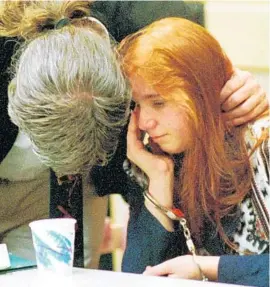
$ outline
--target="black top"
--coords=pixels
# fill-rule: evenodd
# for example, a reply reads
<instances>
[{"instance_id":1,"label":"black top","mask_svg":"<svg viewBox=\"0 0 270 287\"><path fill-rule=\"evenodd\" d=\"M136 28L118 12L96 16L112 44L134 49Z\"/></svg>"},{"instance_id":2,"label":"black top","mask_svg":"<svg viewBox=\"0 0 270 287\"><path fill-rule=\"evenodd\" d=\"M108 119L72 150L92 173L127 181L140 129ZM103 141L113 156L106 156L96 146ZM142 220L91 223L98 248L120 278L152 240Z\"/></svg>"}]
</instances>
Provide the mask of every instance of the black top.
<instances>
[{"instance_id":1,"label":"black top","mask_svg":"<svg viewBox=\"0 0 270 287\"><path fill-rule=\"evenodd\" d=\"M191 20L199 24L204 25L204 15L203 4L198 2L188 3L190 2L176 1L95 1L91 7L92 15L104 23L115 40L119 42L128 35L135 32L156 20L166 17L183 17Z\"/></svg>"},{"instance_id":2,"label":"black top","mask_svg":"<svg viewBox=\"0 0 270 287\"><path fill-rule=\"evenodd\" d=\"M7 70L10 66L11 61L11 57L13 54L16 42L15 39L0 38L0 121L1 125L0 126L0 142L1 146L0 151L0 163L3 160L13 145L15 141L18 132L18 128L11 122L9 118L7 109L8 101L7 91L8 85L10 78Z\"/></svg>"}]
</instances>

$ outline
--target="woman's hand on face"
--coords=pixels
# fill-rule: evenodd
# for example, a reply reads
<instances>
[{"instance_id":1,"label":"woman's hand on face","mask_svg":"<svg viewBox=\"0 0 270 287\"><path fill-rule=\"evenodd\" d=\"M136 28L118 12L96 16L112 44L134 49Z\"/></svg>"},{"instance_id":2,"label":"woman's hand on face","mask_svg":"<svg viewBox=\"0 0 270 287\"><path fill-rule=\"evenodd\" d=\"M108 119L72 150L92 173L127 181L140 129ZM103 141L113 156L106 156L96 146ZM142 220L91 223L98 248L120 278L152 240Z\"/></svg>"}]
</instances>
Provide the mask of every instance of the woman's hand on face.
<instances>
[{"instance_id":1,"label":"woman's hand on face","mask_svg":"<svg viewBox=\"0 0 270 287\"><path fill-rule=\"evenodd\" d=\"M202 276L198 266L195 262L192 255L184 255L171 259L160 264L152 267L148 266L142 275L162 276L167 275L165 276L176 278L188 279L201 280ZM217 280L218 267L219 261L219 257L215 256L197 256L197 261L204 275L208 278L213 281Z\"/></svg>"},{"instance_id":2,"label":"woman's hand on face","mask_svg":"<svg viewBox=\"0 0 270 287\"><path fill-rule=\"evenodd\" d=\"M150 180L154 180L158 177L168 175L168 174L173 175L174 165L173 160L168 156L163 153L157 145L150 141L149 142L152 148L153 153L149 152L145 147L142 141L141 136L141 132L138 126L137 121L136 114L133 110L131 113L127 136L127 158L135 164L146 173Z\"/></svg>"},{"instance_id":3,"label":"woman's hand on face","mask_svg":"<svg viewBox=\"0 0 270 287\"><path fill-rule=\"evenodd\" d=\"M265 112L269 107L269 103L265 92L256 79L252 75L252 74L246 71L242 71L238 69L235 69L234 73L230 80L226 83L222 90L220 95L221 107L224 112L224 119L231 125L237 126L250 121L254 119L258 116Z\"/></svg>"},{"instance_id":4,"label":"woman's hand on face","mask_svg":"<svg viewBox=\"0 0 270 287\"><path fill-rule=\"evenodd\" d=\"M127 138L127 158L135 164L148 176L149 182L149 187L148 192L162 205L171 208L173 204L173 197L174 175L174 164L173 160L169 156L164 154L157 145L150 141L149 142L152 148L152 152L149 152L145 147L142 141L141 136L141 132L138 126L136 115L136 112L132 112L128 129ZM146 204L147 207L154 216L163 221L165 215L160 218L160 211L150 204Z\"/></svg>"}]
</instances>

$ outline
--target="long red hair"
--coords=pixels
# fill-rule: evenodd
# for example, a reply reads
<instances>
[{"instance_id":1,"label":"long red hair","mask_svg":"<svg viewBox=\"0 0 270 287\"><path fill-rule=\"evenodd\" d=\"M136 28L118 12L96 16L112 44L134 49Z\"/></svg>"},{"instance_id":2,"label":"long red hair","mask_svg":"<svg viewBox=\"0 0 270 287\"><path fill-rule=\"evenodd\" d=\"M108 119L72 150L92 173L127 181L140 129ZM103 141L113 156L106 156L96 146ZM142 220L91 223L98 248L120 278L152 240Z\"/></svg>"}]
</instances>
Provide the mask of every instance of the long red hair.
<instances>
[{"instance_id":1,"label":"long red hair","mask_svg":"<svg viewBox=\"0 0 270 287\"><path fill-rule=\"evenodd\" d=\"M233 68L231 63L216 40L202 27L188 20L180 18L166 18L155 22L138 32L124 39L120 44L119 51L122 56L123 70L129 78L135 74L140 76L158 92L161 96L175 100L179 104L186 108L189 119L193 141L192 148L185 152L184 161L180 173L179 197L193 234L198 239L206 217L216 224L218 232L228 244L232 246L224 232L220 220L226 215L232 214L236 205L241 202L249 190L251 177L248 155L245 148L243 133L245 127L233 128L229 134L222 119L222 112L220 106L220 93L222 88L232 75ZM182 94L187 94L188 98L183 98Z\"/></svg>"}]
</instances>

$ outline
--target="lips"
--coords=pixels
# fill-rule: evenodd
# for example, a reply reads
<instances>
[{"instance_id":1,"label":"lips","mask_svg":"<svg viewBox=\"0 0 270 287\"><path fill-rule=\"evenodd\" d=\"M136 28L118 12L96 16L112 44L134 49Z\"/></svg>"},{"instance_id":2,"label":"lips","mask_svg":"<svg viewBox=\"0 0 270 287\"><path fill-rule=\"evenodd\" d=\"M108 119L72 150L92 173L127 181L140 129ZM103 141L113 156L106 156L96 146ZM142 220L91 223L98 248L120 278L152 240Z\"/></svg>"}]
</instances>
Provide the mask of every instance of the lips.
<instances>
[{"instance_id":1,"label":"lips","mask_svg":"<svg viewBox=\"0 0 270 287\"><path fill-rule=\"evenodd\" d=\"M166 135L161 135L159 136L150 136L153 141L159 140L161 138L165 136Z\"/></svg>"}]
</instances>

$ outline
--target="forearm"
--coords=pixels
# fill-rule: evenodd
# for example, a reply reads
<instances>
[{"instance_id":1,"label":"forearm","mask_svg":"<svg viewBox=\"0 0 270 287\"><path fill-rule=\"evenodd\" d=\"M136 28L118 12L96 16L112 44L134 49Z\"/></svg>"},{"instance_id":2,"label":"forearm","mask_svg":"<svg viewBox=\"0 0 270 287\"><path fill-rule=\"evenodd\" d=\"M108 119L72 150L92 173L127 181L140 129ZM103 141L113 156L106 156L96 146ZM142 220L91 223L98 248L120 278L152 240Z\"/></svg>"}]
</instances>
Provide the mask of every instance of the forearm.
<instances>
[{"instance_id":1,"label":"forearm","mask_svg":"<svg viewBox=\"0 0 270 287\"><path fill-rule=\"evenodd\" d=\"M150 180L148 191L154 198L158 203L164 207L171 209L173 206L173 177L171 173L170 171L167 175L166 173L163 175ZM145 199L145 205L148 210L160 223L166 230L171 232L174 231L173 221L151 202L147 199Z\"/></svg>"},{"instance_id":2,"label":"forearm","mask_svg":"<svg viewBox=\"0 0 270 287\"><path fill-rule=\"evenodd\" d=\"M218 256L195 256L197 257L196 260L201 269L202 273L211 281L217 281L218 277L218 269L220 257Z\"/></svg>"},{"instance_id":3,"label":"forearm","mask_svg":"<svg viewBox=\"0 0 270 287\"><path fill-rule=\"evenodd\" d=\"M217 281L227 283L239 284L242 285L267 286L266 283L269 282L269 276L268 272L269 268L269 257L268 253L263 255L251 255L247 256L231 255L225 255L220 257L216 256L197 256L197 261L204 275L211 281Z\"/></svg>"},{"instance_id":4,"label":"forearm","mask_svg":"<svg viewBox=\"0 0 270 287\"><path fill-rule=\"evenodd\" d=\"M220 282L236 284L242 285L261 286L269 286L269 254L263 254L261 255L250 255L244 256L230 255L232 256L227 255L221 256L218 269L218 281Z\"/></svg>"},{"instance_id":5,"label":"forearm","mask_svg":"<svg viewBox=\"0 0 270 287\"><path fill-rule=\"evenodd\" d=\"M131 212L128 228L127 245L123 259L122 266L122 272L142 273L148 265L153 266L173 257L183 254L185 245L180 232L168 232L151 213L147 209L143 204L139 213Z\"/></svg>"},{"instance_id":6,"label":"forearm","mask_svg":"<svg viewBox=\"0 0 270 287\"><path fill-rule=\"evenodd\" d=\"M169 176L164 175L159 178L155 178L150 180L150 182L148 192L154 197L157 202L163 206L168 208L172 208L173 203L172 196L172 192L173 186L171 176L167 175ZM149 200L145 199L145 205L148 210L160 223L167 231L174 231L173 223L171 219L170 219L160 210L151 202Z\"/></svg>"}]
</instances>

